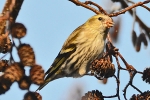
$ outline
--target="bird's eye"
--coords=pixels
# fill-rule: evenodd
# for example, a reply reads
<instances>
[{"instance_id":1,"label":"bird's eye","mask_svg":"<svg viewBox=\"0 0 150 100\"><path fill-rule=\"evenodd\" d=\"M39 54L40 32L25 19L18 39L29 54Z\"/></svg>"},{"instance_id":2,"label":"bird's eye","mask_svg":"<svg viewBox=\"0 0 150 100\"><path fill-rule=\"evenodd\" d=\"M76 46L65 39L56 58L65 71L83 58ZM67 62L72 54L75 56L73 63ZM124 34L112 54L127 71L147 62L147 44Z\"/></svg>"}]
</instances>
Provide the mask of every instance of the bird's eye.
<instances>
[{"instance_id":1,"label":"bird's eye","mask_svg":"<svg viewBox=\"0 0 150 100\"><path fill-rule=\"evenodd\" d=\"M99 16L98 20L102 20L104 18L100 17Z\"/></svg>"}]
</instances>

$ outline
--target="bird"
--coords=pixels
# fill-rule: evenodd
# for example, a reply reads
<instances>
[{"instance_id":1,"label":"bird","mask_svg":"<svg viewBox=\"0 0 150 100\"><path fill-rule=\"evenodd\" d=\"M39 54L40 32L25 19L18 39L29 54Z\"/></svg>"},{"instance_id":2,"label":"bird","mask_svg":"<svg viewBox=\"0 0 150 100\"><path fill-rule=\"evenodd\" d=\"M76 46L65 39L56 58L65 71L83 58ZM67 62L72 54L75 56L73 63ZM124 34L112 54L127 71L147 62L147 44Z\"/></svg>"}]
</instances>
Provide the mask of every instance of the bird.
<instances>
[{"instance_id":1,"label":"bird","mask_svg":"<svg viewBox=\"0 0 150 100\"><path fill-rule=\"evenodd\" d=\"M83 24L74 30L69 36L64 43L61 50L60 51L50 67L46 72L45 75L44 83L40 85L38 89L36 91L40 90L46 85L50 82L56 79L65 77L69 77L78 78L83 76L87 74L90 70L90 65L94 59L101 58L104 51L105 43L106 38L109 30L114 24L113 19L107 15L101 13L93 16L90 18Z\"/></svg>"}]
</instances>

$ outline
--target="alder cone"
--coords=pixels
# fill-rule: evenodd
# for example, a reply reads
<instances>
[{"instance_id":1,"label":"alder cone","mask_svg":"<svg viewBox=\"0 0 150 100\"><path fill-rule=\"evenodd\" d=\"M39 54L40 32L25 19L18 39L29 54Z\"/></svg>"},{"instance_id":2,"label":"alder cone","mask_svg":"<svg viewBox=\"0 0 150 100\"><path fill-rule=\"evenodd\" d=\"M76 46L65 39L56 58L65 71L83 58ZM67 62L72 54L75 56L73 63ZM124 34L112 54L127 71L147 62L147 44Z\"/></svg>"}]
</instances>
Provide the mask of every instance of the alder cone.
<instances>
[{"instance_id":1,"label":"alder cone","mask_svg":"<svg viewBox=\"0 0 150 100\"><path fill-rule=\"evenodd\" d=\"M115 72L115 70L114 63L113 65L111 61L107 59L101 58L101 59L93 61L91 68L90 66L91 70L91 74L94 75L99 76L104 78L108 78L113 76Z\"/></svg>"},{"instance_id":2,"label":"alder cone","mask_svg":"<svg viewBox=\"0 0 150 100\"><path fill-rule=\"evenodd\" d=\"M12 84L11 80L4 78L4 75L0 77L0 94L3 94L10 89L10 87Z\"/></svg>"},{"instance_id":3,"label":"alder cone","mask_svg":"<svg viewBox=\"0 0 150 100\"><path fill-rule=\"evenodd\" d=\"M12 82L16 81L20 81L20 80L24 75L24 71L23 66L19 63L15 63L11 64L9 67L5 68L7 69L5 70L3 75L5 79L8 79Z\"/></svg>"},{"instance_id":4,"label":"alder cone","mask_svg":"<svg viewBox=\"0 0 150 100\"><path fill-rule=\"evenodd\" d=\"M24 25L25 24L19 23L15 23L12 25L10 31L11 29L11 34L14 38L18 38L19 39L25 36L26 34L27 29L26 28Z\"/></svg>"},{"instance_id":5,"label":"alder cone","mask_svg":"<svg viewBox=\"0 0 150 100\"><path fill-rule=\"evenodd\" d=\"M44 81L44 75L45 77L44 72L44 71L42 67L39 65L35 65L31 67L30 72L30 78L32 82L38 85L41 85Z\"/></svg>"},{"instance_id":6,"label":"alder cone","mask_svg":"<svg viewBox=\"0 0 150 100\"><path fill-rule=\"evenodd\" d=\"M85 94L86 95L82 97L82 100L104 100L103 96L101 92L97 90L92 90L94 91L89 91L89 92Z\"/></svg>"},{"instance_id":7,"label":"alder cone","mask_svg":"<svg viewBox=\"0 0 150 100\"><path fill-rule=\"evenodd\" d=\"M35 56L34 52L32 48L29 44L21 44L18 49L18 54L22 64L25 66L33 66L35 63Z\"/></svg>"},{"instance_id":8,"label":"alder cone","mask_svg":"<svg viewBox=\"0 0 150 100\"><path fill-rule=\"evenodd\" d=\"M18 84L20 88L20 89L24 90L28 89L27 90L30 88L31 82L30 78L28 76L24 76L18 83Z\"/></svg>"},{"instance_id":9,"label":"alder cone","mask_svg":"<svg viewBox=\"0 0 150 100\"><path fill-rule=\"evenodd\" d=\"M30 92L28 92L24 95L24 99L22 100L42 100L42 96L38 93L29 91Z\"/></svg>"}]
</instances>

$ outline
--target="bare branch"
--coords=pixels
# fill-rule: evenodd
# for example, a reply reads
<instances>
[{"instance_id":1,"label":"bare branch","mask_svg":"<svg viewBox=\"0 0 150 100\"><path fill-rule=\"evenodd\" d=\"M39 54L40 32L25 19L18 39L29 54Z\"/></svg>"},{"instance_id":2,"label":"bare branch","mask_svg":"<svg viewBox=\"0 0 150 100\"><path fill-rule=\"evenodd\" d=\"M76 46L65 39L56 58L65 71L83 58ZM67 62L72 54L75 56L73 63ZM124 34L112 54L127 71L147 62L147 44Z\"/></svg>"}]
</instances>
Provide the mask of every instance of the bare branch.
<instances>
[{"instance_id":1,"label":"bare branch","mask_svg":"<svg viewBox=\"0 0 150 100\"><path fill-rule=\"evenodd\" d=\"M117 15L123 14L127 11L128 11L138 6L142 6L143 8L143 4L146 4L150 2L150 0L146 0L148 1L140 2L136 3L131 6L127 7L120 11L115 13L109 14L110 17L119 16ZM144 8L145 8L150 11L150 8L144 6Z\"/></svg>"},{"instance_id":2,"label":"bare branch","mask_svg":"<svg viewBox=\"0 0 150 100\"><path fill-rule=\"evenodd\" d=\"M96 14L100 14L100 12L96 9L90 6L89 6L85 3L83 3L78 0L68 0L70 1L77 5L77 6L81 6L90 10L96 13Z\"/></svg>"}]
</instances>

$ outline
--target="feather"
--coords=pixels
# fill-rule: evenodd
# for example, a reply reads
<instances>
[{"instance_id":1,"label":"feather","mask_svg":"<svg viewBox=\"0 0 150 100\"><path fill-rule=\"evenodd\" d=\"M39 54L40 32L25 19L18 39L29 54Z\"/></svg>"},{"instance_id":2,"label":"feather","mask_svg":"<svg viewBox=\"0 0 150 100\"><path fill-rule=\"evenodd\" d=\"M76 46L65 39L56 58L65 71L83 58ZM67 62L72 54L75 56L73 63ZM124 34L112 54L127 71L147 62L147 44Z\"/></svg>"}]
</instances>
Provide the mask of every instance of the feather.
<instances>
[{"instance_id":1,"label":"feather","mask_svg":"<svg viewBox=\"0 0 150 100\"><path fill-rule=\"evenodd\" d=\"M61 51L58 55L54 61L54 62L51 67L51 69L50 67L47 72L44 74L47 75L45 79L45 82L41 85L40 86L36 91L40 90L51 81L55 78L56 80L55 76L60 73L62 72L60 68L61 66L70 55L74 52L75 52L76 48L75 44L70 44L70 45L63 50L63 48ZM52 67L52 66L56 66L54 67Z\"/></svg>"}]
</instances>

